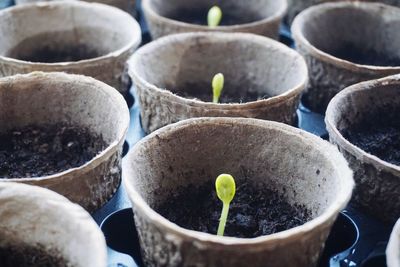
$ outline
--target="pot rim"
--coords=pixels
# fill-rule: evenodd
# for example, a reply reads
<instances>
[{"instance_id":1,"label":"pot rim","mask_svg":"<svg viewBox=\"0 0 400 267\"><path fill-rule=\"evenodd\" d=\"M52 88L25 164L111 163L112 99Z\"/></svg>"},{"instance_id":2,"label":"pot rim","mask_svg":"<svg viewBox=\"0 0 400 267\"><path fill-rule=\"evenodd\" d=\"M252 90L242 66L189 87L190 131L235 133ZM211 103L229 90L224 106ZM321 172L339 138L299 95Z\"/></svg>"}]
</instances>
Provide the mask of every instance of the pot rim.
<instances>
[{"instance_id":1,"label":"pot rim","mask_svg":"<svg viewBox=\"0 0 400 267\"><path fill-rule=\"evenodd\" d=\"M82 224L90 232L87 236L92 245L91 253L88 254L97 267L105 267L107 262L107 254L105 238L90 214L77 204L73 203L63 196L49 189L38 186L12 182L10 183L0 183L0 201L5 199L7 202L15 199L19 202L24 202L24 210L28 210L29 206L34 207L41 204L43 207L43 201L50 203L52 209L62 210L67 219L60 219L56 224L67 224L72 223L76 225L76 227L82 228ZM7 205L4 206L7 210ZM44 226L40 225L39 228ZM69 235L66 232L65 235Z\"/></svg>"},{"instance_id":2,"label":"pot rim","mask_svg":"<svg viewBox=\"0 0 400 267\"><path fill-rule=\"evenodd\" d=\"M299 95L306 87L308 80L308 69L305 60L297 52L278 42L269 38L249 33L225 32L193 32L189 33L182 33L174 34L162 37L150 43L143 46L137 50L128 62L129 67L128 74L136 81L154 93L166 97L170 102L182 104L193 107L204 108L211 110L239 110L243 109L247 110L258 109L262 106L267 105L271 106L285 101L289 98L293 98ZM267 45L266 49L273 47L285 54L294 55L300 63L304 72L299 83L281 94L264 99L241 103L217 103L207 102L196 99L191 99L180 96L167 89L161 88L145 80L136 70L140 64L138 63L141 56L169 43L176 40L181 41L193 38L208 38L211 40L222 40L226 39L238 41L244 40L250 42L259 44L264 46Z\"/></svg>"},{"instance_id":3,"label":"pot rim","mask_svg":"<svg viewBox=\"0 0 400 267\"><path fill-rule=\"evenodd\" d=\"M184 239L194 242L206 243L223 246L236 247L246 249L250 247L262 249L266 247L274 247L276 242L284 243L311 232L317 228L321 227L329 221L335 219L340 211L345 208L350 199L354 185L353 174L344 158L334 146L318 137L282 123L255 119L218 117L220 118L194 118L181 121L164 127L152 133L137 143L125 158L123 172L123 181L134 210L139 210L153 224L162 231L177 235ZM253 238L242 238L219 236L186 229L166 219L150 207L140 195L127 177L131 176L131 171L128 167L128 162L142 144L153 138L157 138L160 133L171 132L175 132L187 127L193 127L194 124L237 124L267 129L275 128L290 136L304 139L314 146L320 147L318 148L326 157L333 158L335 162L334 167L336 171L341 170L342 175L338 176L341 181L340 190L336 196L336 198L322 214L300 226L270 235Z\"/></svg>"},{"instance_id":4,"label":"pot rim","mask_svg":"<svg viewBox=\"0 0 400 267\"><path fill-rule=\"evenodd\" d=\"M280 1L282 5L280 9L276 10L276 12L272 15L263 19L252 22L240 24L230 25L224 25L211 28L206 25L199 25L180 21L169 18L161 15L156 12L152 7L150 2L151 0L142 0L142 8L144 12L149 14L155 19L164 22L162 23L188 28L199 31L229 31L240 30L244 28L253 27L283 19L287 11L288 7L287 0L275 0Z\"/></svg>"},{"instance_id":5,"label":"pot rim","mask_svg":"<svg viewBox=\"0 0 400 267\"><path fill-rule=\"evenodd\" d=\"M18 178L8 178L0 177L0 182L37 182L56 179L68 175L72 175L80 172L94 169L108 158L112 156L123 142L127 133L130 119L129 116L129 111L126 102L120 93L110 86L91 77L74 74L69 74L58 72L33 72L28 74L19 74L12 76L8 76L0 79L0 84L12 82L14 80L18 82L19 79L32 79L32 78L48 80L54 77L56 81L64 80L62 81L77 82L81 84L96 84L96 88L100 91L105 94L115 102L115 106L120 108L119 112L123 126L123 130L118 133L117 139L112 142L104 149L94 157L84 164L77 167L71 168L64 171L49 175L37 177L32 177L28 178L24 177Z\"/></svg>"},{"instance_id":6,"label":"pot rim","mask_svg":"<svg viewBox=\"0 0 400 267\"><path fill-rule=\"evenodd\" d=\"M387 261L388 265L388 267L395 267L400 265L400 252L399 254L400 248L400 218L395 225L391 234L389 242L387 247L386 254Z\"/></svg>"},{"instance_id":7,"label":"pot rim","mask_svg":"<svg viewBox=\"0 0 400 267\"><path fill-rule=\"evenodd\" d=\"M343 90L336 95L331 101L328 106L325 119L326 127L330 135L334 137L336 142L347 151L362 161L376 166L380 169L391 173L400 178L400 166L387 162L374 155L371 154L354 145L345 138L340 132L337 128L335 122L336 109L340 106L343 101L346 101L347 97L354 93L366 90L371 90L377 87L392 84L396 84L400 85L400 74L397 74L379 79L368 81L362 82L348 87Z\"/></svg>"},{"instance_id":8,"label":"pot rim","mask_svg":"<svg viewBox=\"0 0 400 267\"><path fill-rule=\"evenodd\" d=\"M111 58L117 58L126 53L131 49L137 48L140 44L142 40L140 25L138 23L131 15L116 7L94 2L74 1L50 1L48 2L41 2L29 3L21 5L17 5L6 9L0 10L0 17L2 13L22 12L27 9L31 9L35 8L40 9L48 9L59 8L63 9L68 8L77 8L88 7L88 9L94 9L107 11L108 13L112 12L119 15L121 17L125 16L125 23L130 23L133 37L130 41L122 47L116 50L100 56L92 58L74 61L56 62L51 63L27 61L1 55L0 56L0 60L12 64L39 67L70 67L86 65L96 65L103 61L108 60Z\"/></svg>"},{"instance_id":9,"label":"pot rim","mask_svg":"<svg viewBox=\"0 0 400 267\"><path fill-rule=\"evenodd\" d=\"M300 44L314 57L321 61L331 64L340 68L344 68L348 70L356 72L371 73L381 72L384 73L391 73L394 71L400 71L400 66L379 66L359 64L343 59L334 56L321 50L309 42L307 38L304 35L303 27L306 22L314 13L324 13L329 10L349 8L350 9L362 8L364 10L397 10L400 16L400 7L390 6L385 4L372 2L362 2L354 1L352 2L332 2L324 3L309 7L296 16L291 27L292 36L296 43Z\"/></svg>"}]
</instances>

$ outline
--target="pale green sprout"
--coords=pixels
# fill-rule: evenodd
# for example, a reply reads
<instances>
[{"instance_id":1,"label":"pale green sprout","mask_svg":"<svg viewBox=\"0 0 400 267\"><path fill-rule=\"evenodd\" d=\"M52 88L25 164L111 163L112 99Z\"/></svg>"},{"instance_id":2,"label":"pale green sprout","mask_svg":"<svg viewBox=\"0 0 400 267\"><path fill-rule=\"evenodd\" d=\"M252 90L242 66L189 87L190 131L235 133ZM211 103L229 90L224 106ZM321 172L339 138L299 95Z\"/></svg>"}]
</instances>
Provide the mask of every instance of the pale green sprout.
<instances>
[{"instance_id":1,"label":"pale green sprout","mask_svg":"<svg viewBox=\"0 0 400 267\"><path fill-rule=\"evenodd\" d=\"M211 27L216 27L220 24L222 17L222 13L221 9L217 6L213 6L209 11L207 17L208 26Z\"/></svg>"},{"instance_id":2,"label":"pale green sprout","mask_svg":"<svg viewBox=\"0 0 400 267\"><path fill-rule=\"evenodd\" d=\"M219 73L214 76L212 81L213 97L213 103L218 103L224 86L224 75L221 73Z\"/></svg>"},{"instance_id":3,"label":"pale green sprout","mask_svg":"<svg viewBox=\"0 0 400 267\"><path fill-rule=\"evenodd\" d=\"M218 228L217 235L222 236L224 235L225 228L227 220L229 209L230 204L233 199L235 195L236 189L235 181L233 177L231 175L227 174L222 174L217 177L217 178L215 183L217 195L219 199L223 202L223 206L222 210L219 224Z\"/></svg>"}]
</instances>

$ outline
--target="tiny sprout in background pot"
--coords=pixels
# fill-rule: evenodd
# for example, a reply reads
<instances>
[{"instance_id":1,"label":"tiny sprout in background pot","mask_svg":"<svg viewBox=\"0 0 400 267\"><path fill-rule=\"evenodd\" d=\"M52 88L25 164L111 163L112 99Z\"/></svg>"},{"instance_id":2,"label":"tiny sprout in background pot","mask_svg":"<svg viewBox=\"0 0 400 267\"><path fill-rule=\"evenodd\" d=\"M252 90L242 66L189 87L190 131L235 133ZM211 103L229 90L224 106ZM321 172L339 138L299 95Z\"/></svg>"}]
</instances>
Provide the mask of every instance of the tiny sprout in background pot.
<instances>
[{"instance_id":1,"label":"tiny sprout in background pot","mask_svg":"<svg viewBox=\"0 0 400 267\"><path fill-rule=\"evenodd\" d=\"M210 27L216 27L220 24L222 17L222 13L221 9L217 6L214 6L209 10L207 18L209 28Z\"/></svg>"},{"instance_id":2,"label":"tiny sprout in background pot","mask_svg":"<svg viewBox=\"0 0 400 267\"><path fill-rule=\"evenodd\" d=\"M222 210L219 224L218 228L217 235L222 236L224 235L225 228L227 220L229 209L230 204L233 199L235 195L236 189L235 181L233 177L231 175L227 174L222 174L217 177L217 178L215 183L217 195L219 199L223 202L223 206Z\"/></svg>"},{"instance_id":3,"label":"tiny sprout in background pot","mask_svg":"<svg viewBox=\"0 0 400 267\"><path fill-rule=\"evenodd\" d=\"M221 73L219 73L214 76L212 81L213 97L213 103L218 103L224 86L224 75Z\"/></svg>"}]
</instances>

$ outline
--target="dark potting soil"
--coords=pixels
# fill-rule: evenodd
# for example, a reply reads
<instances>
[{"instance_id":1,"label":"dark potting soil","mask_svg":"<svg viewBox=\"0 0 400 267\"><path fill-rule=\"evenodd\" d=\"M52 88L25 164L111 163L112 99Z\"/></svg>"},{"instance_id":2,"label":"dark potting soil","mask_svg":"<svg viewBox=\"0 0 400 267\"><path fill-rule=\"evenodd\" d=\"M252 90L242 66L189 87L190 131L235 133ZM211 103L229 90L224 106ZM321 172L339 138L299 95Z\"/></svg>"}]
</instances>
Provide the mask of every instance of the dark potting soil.
<instances>
[{"instance_id":1,"label":"dark potting soil","mask_svg":"<svg viewBox=\"0 0 400 267\"><path fill-rule=\"evenodd\" d=\"M77 40L76 32L72 31L57 31L36 35L22 41L7 53L5 56L21 60L33 62L49 63L70 62L94 58L98 57L107 53L106 51L98 51L97 49ZM81 32L90 32L96 29L86 28L88 29L80 29Z\"/></svg>"},{"instance_id":2,"label":"dark potting soil","mask_svg":"<svg viewBox=\"0 0 400 267\"><path fill-rule=\"evenodd\" d=\"M100 152L105 149L106 144L102 137L93 135L88 129L61 124L51 125L30 126L19 129L16 129L0 134L0 178L10 178L37 177L54 174L75 167L81 166L94 157Z\"/></svg>"},{"instance_id":3,"label":"dark potting soil","mask_svg":"<svg viewBox=\"0 0 400 267\"><path fill-rule=\"evenodd\" d=\"M397 115L399 111L398 109L394 110L381 110L378 112L371 114L366 114L364 119L342 132L343 136L351 143L365 151L383 160L400 166L400 117Z\"/></svg>"},{"instance_id":4,"label":"dark potting soil","mask_svg":"<svg viewBox=\"0 0 400 267\"><path fill-rule=\"evenodd\" d=\"M180 10L171 16L169 16L171 19L188 23L192 24L203 25L207 25L207 20L208 10L204 9L205 10ZM231 14L223 11L223 16L219 25L223 26L236 25L249 23L257 21L262 19L258 15L254 14Z\"/></svg>"},{"instance_id":5,"label":"dark potting soil","mask_svg":"<svg viewBox=\"0 0 400 267\"><path fill-rule=\"evenodd\" d=\"M266 99L270 97L269 95L259 95L256 91L250 90L231 90L228 88L224 88L221 94L220 99L220 103L245 103L255 101L262 99ZM197 83L195 84L188 84L182 87L186 89L184 90L180 89L174 90L175 93L185 98L192 99L197 99L206 102L212 102L212 90L211 85L206 83L202 84Z\"/></svg>"},{"instance_id":6,"label":"dark potting soil","mask_svg":"<svg viewBox=\"0 0 400 267\"><path fill-rule=\"evenodd\" d=\"M86 45L80 44L82 45L75 45L59 47L56 48L48 46L39 46L32 50L28 53L24 53L20 52L19 54L15 53L10 56L11 57L26 61L34 62L49 63L66 62L70 62L88 59L94 58L100 56L96 51L92 50ZM15 51L24 51L16 46Z\"/></svg>"},{"instance_id":7,"label":"dark potting soil","mask_svg":"<svg viewBox=\"0 0 400 267\"><path fill-rule=\"evenodd\" d=\"M59 253L52 251L46 251L43 247L15 246L10 246L6 247L0 247L0 266L3 267L65 267L69 266L66 261Z\"/></svg>"},{"instance_id":8,"label":"dark potting soil","mask_svg":"<svg viewBox=\"0 0 400 267\"><path fill-rule=\"evenodd\" d=\"M384 53L373 50L366 50L365 48L361 49L351 44L344 44L341 48L334 51L332 53L334 56L354 63L363 65L382 66L400 66L400 58L392 57Z\"/></svg>"},{"instance_id":9,"label":"dark potting soil","mask_svg":"<svg viewBox=\"0 0 400 267\"><path fill-rule=\"evenodd\" d=\"M236 195L230 206L225 232L224 236L229 236L243 238L252 238L275 233L299 226L311 219L311 212L302 206L292 206L286 201L285 197L277 192L264 188L255 188L247 182L237 185ZM156 207L157 211L166 218L184 228L212 234L216 235L222 208L222 204L216 195L215 188L212 182L198 188L194 186L179 190L179 195L171 197L171 199L161 207Z\"/></svg>"}]
</instances>

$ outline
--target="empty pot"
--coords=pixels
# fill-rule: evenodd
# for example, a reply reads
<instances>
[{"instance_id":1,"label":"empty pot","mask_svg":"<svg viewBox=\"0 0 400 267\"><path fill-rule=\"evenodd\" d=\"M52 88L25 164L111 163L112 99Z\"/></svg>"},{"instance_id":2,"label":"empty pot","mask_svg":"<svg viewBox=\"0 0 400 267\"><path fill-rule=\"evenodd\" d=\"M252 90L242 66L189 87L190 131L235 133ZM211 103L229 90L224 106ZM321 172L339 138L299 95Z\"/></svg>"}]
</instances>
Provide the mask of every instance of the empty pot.
<instances>
[{"instance_id":1,"label":"empty pot","mask_svg":"<svg viewBox=\"0 0 400 267\"><path fill-rule=\"evenodd\" d=\"M122 93L128 92L128 83L124 73L126 61L141 42L141 31L137 22L125 12L110 6L94 3L88 3L80 1L56 1L50 2L22 5L0 11L0 32L2 39L0 46L0 77L26 73L34 71L44 71L48 72L59 71L90 76L107 83Z\"/></svg>"},{"instance_id":2,"label":"empty pot","mask_svg":"<svg viewBox=\"0 0 400 267\"><path fill-rule=\"evenodd\" d=\"M102 267L107 267L107 256L105 239L97 225L88 213L81 207L72 203L57 193L43 188L16 183L0 183L0 260L2 267L27 266L43 266L64 267L68 266L81 267L91 266Z\"/></svg>"},{"instance_id":3,"label":"empty pot","mask_svg":"<svg viewBox=\"0 0 400 267\"><path fill-rule=\"evenodd\" d=\"M129 123L129 113L124 97L111 87L90 77L60 73L47 73L35 72L30 74L12 76L0 79L0 128L2 133L32 125L50 124L54 125L59 123L87 129L95 135L102 138L105 143L104 149L91 159L82 165L51 175L40 177L28 177L8 178L0 177L0 182L18 182L42 186L62 194L71 201L79 204L90 212L94 212L109 200L116 191L120 183L121 175L121 157L123 144Z\"/></svg>"},{"instance_id":4,"label":"empty pot","mask_svg":"<svg viewBox=\"0 0 400 267\"><path fill-rule=\"evenodd\" d=\"M324 113L329 102L337 93L348 86L364 81L383 77L394 74L400 73L400 33L397 26L400 22L400 8L376 3L352 2L337 2L317 5L307 9L297 16L292 25L292 33L296 43L296 49L303 55L306 60L310 74L310 80L304 98L306 106L320 113Z\"/></svg>"},{"instance_id":5,"label":"empty pot","mask_svg":"<svg viewBox=\"0 0 400 267\"><path fill-rule=\"evenodd\" d=\"M362 124L372 132L368 133L365 143L368 145L372 142L376 142L376 146L382 149L384 154L389 145L385 145L385 139L372 139L380 137L374 133L377 129L382 128L381 122L386 121L390 121L397 116L395 111L400 104L400 76L397 75L381 79L360 83L347 88L334 97L328 107L325 120L331 142L337 145L349 163L354 172L354 177L356 182L356 186L354 194L354 203L363 210L373 216L383 221L393 223L400 217L400 204L398 200L400 196L400 166L391 163L355 145L349 141L350 136L358 136L352 133L359 133L359 125ZM356 126L356 130L351 130Z\"/></svg>"}]
</instances>

